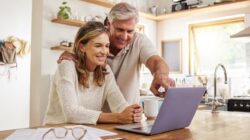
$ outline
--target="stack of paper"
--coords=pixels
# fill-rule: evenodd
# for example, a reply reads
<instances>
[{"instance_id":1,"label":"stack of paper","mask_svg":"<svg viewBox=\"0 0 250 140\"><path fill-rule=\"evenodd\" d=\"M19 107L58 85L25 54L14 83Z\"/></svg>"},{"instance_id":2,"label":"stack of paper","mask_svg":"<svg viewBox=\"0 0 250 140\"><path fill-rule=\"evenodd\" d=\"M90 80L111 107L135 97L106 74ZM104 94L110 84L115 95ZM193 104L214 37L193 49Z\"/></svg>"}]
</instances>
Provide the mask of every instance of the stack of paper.
<instances>
[{"instance_id":1,"label":"stack of paper","mask_svg":"<svg viewBox=\"0 0 250 140\"><path fill-rule=\"evenodd\" d=\"M34 129L19 129L21 130L17 130L8 137L4 140L29 140L31 136L35 133L36 130Z\"/></svg>"},{"instance_id":2,"label":"stack of paper","mask_svg":"<svg viewBox=\"0 0 250 140\"><path fill-rule=\"evenodd\" d=\"M17 130L4 140L42 140L43 135L51 128L40 128L36 129L23 129ZM101 138L99 137L105 136L109 136L116 135L118 134L110 131L108 131L104 130L95 128L82 125L76 125L72 126L64 126L67 128L81 127L87 130L87 132L83 139L84 140L101 140ZM60 140L56 138L55 137L53 133L49 133L46 137L45 140ZM67 140L74 140L76 139L72 136L72 132L69 132L67 136L64 138L62 139Z\"/></svg>"}]
</instances>

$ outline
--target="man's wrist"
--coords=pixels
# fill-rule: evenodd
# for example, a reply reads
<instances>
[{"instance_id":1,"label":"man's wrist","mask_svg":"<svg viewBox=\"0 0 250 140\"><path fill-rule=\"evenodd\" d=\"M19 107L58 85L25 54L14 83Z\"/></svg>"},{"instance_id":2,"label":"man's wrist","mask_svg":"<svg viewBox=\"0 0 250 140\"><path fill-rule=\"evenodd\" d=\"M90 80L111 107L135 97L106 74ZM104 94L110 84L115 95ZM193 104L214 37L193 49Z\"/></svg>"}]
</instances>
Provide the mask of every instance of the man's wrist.
<instances>
[{"instance_id":1,"label":"man's wrist","mask_svg":"<svg viewBox=\"0 0 250 140\"><path fill-rule=\"evenodd\" d=\"M153 76L158 75L164 75L168 76L170 74L167 72L158 71L154 73Z\"/></svg>"}]
</instances>

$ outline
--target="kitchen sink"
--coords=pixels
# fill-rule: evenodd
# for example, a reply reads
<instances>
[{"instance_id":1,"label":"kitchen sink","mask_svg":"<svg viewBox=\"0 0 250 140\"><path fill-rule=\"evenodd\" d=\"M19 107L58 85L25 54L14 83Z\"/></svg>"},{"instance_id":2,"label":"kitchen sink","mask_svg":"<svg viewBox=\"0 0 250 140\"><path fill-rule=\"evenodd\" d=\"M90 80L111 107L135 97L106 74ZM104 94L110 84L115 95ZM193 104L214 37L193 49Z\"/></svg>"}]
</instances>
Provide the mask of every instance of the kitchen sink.
<instances>
[{"instance_id":1,"label":"kitchen sink","mask_svg":"<svg viewBox=\"0 0 250 140\"><path fill-rule=\"evenodd\" d=\"M205 99L203 99L198 107L198 110L212 110L212 106L205 103ZM224 106L222 106L218 107L218 110L221 111L228 111L227 106L227 99L226 102ZM208 100L208 104L209 103L213 101L213 98L209 98ZM218 101L222 102L221 98L220 100L219 98Z\"/></svg>"},{"instance_id":2,"label":"kitchen sink","mask_svg":"<svg viewBox=\"0 0 250 140\"><path fill-rule=\"evenodd\" d=\"M212 110L212 106L202 103L198 106L198 110ZM227 105L219 107L218 106L218 110L221 111L227 111Z\"/></svg>"}]
</instances>

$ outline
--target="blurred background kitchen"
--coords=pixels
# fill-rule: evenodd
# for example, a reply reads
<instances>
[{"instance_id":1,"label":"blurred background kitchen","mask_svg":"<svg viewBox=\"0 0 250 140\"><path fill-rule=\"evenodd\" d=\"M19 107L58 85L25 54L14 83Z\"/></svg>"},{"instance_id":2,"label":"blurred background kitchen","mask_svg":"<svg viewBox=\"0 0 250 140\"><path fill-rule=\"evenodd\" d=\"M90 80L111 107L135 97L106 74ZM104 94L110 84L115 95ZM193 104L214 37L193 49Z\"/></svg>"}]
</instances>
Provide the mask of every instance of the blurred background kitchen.
<instances>
[{"instance_id":1,"label":"blurred background kitchen","mask_svg":"<svg viewBox=\"0 0 250 140\"><path fill-rule=\"evenodd\" d=\"M224 74L222 70L218 69L216 81L217 81L217 93L218 97L226 99L235 98L242 98L247 99L250 95L250 35L249 31L250 21L250 0L172 0L125 0L140 9L140 19L138 31L147 35L158 49L161 56L166 60L170 67L170 76L176 80L177 87L207 86L207 98L213 98L214 94L214 77L215 69L218 64L223 64L226 68L228 79L228 84L224 84ZM47 102L51 76L55 72L57 65L56 61L61 53L65 50L70 50L70 43L74 40L74 36L79 27L87 21L94 20L98 20L103 21L111 6L124 0L59 0L54 1L46 0L39 1L33 0L9 0L0 2L1 12L0 11L1 23L0 29L1 33L0 39L2 42L10 40L10 36L18 39L19 43L15 44L16 48L22 48L25 53L17 53L15 64L1 63L0 68L0 130L29 127L29 125L38 125L42 122ZM149 89L152 78L150 72L142 65L140 94L143 96L153 96ZM68 19L58 19L58 13L60 5L65 1L71 10ZM56 50L51 50L51 47L56 47ZM236 34L245 29L241 34ZM27 42L24 46L21 42ZM14 118L10 116L19 116Z\"/></svg>"}]
</instances>

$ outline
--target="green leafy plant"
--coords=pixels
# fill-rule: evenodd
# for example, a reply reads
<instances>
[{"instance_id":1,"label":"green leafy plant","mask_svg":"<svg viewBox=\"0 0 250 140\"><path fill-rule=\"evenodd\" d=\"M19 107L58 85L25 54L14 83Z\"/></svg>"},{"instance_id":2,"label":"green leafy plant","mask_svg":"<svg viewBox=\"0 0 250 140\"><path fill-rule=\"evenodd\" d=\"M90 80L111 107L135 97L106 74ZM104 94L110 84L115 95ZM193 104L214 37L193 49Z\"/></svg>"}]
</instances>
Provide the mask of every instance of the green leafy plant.
<instances>
[{"instance_id":1,"label":"green leafy plant","mask_svg":"<svg viewBox=\"0 0 250 140\"><path fill-rule=\"evenodd\" d=\"M71 15L71 8L66 4L68 3L64 1L63 3L62 1L62 4L59 8L58 15L57 13L57 18L62 19L69 19Z\"/></svg>"}]
</instances>

